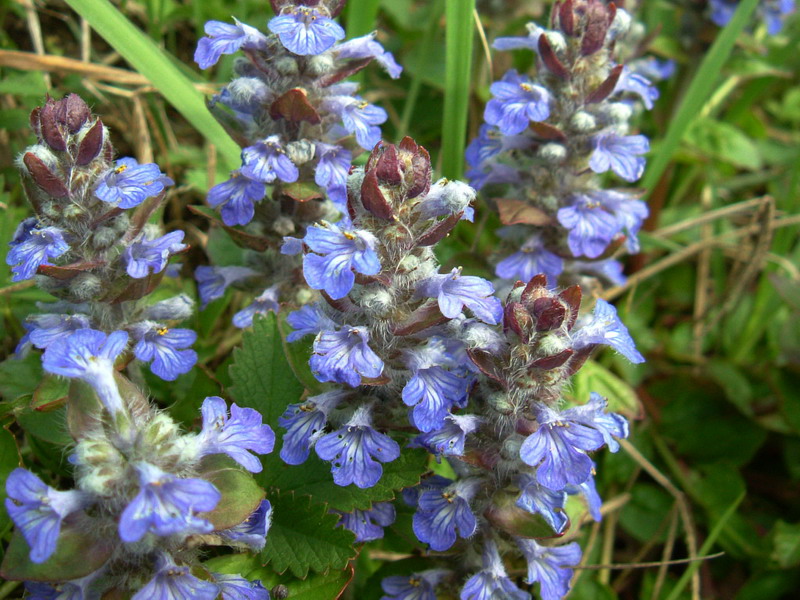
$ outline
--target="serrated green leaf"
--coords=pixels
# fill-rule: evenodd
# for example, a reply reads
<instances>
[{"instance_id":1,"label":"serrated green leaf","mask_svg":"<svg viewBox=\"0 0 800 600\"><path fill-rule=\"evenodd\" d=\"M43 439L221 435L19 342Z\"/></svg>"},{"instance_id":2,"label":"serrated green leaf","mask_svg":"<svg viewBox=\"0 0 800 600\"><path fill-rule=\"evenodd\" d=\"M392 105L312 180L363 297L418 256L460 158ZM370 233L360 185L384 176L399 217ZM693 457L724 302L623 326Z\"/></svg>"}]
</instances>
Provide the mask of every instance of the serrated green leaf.
<instances>
[{"instance_id":1,"label":"serrated green leaf","mask_svg":"<svg viewBox=\"0 0 800 600\"><path fill-rule=\"evenodd\" d=\"M405 450L397 460L383 465L384 473L376 485L371 488L361 489L354 485L344 486L336 485L333 481L329 465L313 455L302 465L292 466L274 461L258 476L259 482L266 487L275 487L284 492L293 491L298 495L311 495L317 498L324 498L331 508L345 512L349 512L355 509L364 510L371 508L373 502L389 501L395 498L395 492L404 488L416 485L427 468L427 453L421 450Z\"/></svg>"},{"instance_id":2,"label":"serrated green leaf","mask_svg":"<svg viewBox=\"0 0 800 600\"><path fill-rule=\"evenodd\" d=\"M337 515L329 513L328 505L316 503L308 496L297 496L291 493L270 493L270 501L273 507L273 518L266 545L260 556L263 562L280 574L290 571L294 577L305 578L311 570L316 573L325 573L332 569L342 570L356 554L353 544L356 537L349 531L337 526L339 519Z\"/></svg>"},{"instance_id":3,"label":"serrated green leaf","mask_svg":"<svg viewBox=\"0 0 800 600\"><path fill-rule=\"evenodd\" d=\"M41 412L27 409L16 415L16 420L26 433L46 442L59 446L67 446L73 443L73 439L68 435L66 424L66 408L63 404L60 408L46 412Z\"/></svg>"},{"instance_id":4,"label":"serrated green leaf","mask_svg":"<svg viewBox=\"0 0 800 600\"><path fill-rule=\"evenodd\" d=\"M222 496L217 506L217 508L201 515L213 524L216 530L228 529L241 523L256 510L265 496L264 490L258 486L252 476L240 468L228 457L221 455L213 455L204 460L200 471L203 478L213 484L220 492Z\"/></svg>"},{"instance_id":5,"label":"serrated green leaf","mask_svg":"<svg viewBox=\"0 0 800 600\"><path fill-rule=\"evenodd\" d=\"M230 368L230 373L233 384L231 393L238 405L256 409L263 415L265 422L276 428L278 419L289 404L298 402L304 391L303 385L293 376L291 366L283 353L283 344L278 327L276 315L271 312L264 317L254 319L252 329L244 333L242 347L234 351L234 362Z\"/></svg>"},{"instance_id":6,"label":"serrated green leaf","mask_svg":"<svg viewBox=\"0 0 800 600\"><path fill-rule=\"evenodd\" d=\"M74 525L63 524L58 540L56 551L47 561L37 564L29 559L30 548L19 531L15 531L0 568L0 576L9 580L20 581L62 582L83 577L99 569L109 559L113 548L109 540L95 539L85 527L80 528Z\"/></svg>"},{"instance_id":7,"label":"serrated green leaf","mask_svg":"<svg viewBox=\"0 0 800 600\"><path fill-rule=\"evenodd\" d=\"M640 418L643 413L643 408L634 389L628 384L604 367L593 361L588 361L574 377L572 390L568 395L574 404L584 404L588 401L591 392L596 392L608 399L608 412L617 412L629 418Z\"/></svg>"}]
</instances>

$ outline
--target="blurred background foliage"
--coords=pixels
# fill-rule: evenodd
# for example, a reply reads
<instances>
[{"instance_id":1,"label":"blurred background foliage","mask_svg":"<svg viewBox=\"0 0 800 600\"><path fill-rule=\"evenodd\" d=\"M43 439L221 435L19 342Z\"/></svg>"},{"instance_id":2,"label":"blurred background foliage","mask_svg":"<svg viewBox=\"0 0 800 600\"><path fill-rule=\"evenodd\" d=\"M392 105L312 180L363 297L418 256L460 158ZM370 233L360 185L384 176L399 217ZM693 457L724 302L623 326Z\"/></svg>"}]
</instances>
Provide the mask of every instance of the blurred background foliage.
<instances>
[{"instance_id":1,"label":"blurred background foliage","mask_svg":"<svg viewBox=\"0 0 800 600\"><path fill-rule=\"evenodd\" d=\"M601 566L580 571L571 599L720 598L742 600L794 599L800 584L800 251L798 240L800 192L800 18L790 18L780 35L769 38L756 22L739 36L728 60L715 73L711 93L687 98L695 72L720 30L707 20L705 2L694 0L647 0L637 8L626 2L651 33L650 52L677 61L677 74L660 86L663 94L639 126L652 140L651 166L684 101L694 107L672 161L659 177L646 177L651 214L642 234L642 254L627 258L628 286L604 292L617 306L648 363L634 368L608 352L600 357L592 381L576 381L576 392L588 385L640 405L630 442L618 455L601 454L598 485L607 507L603 522L582 527L587 565ZM82 94L112 130L118 153L156 162L178 183L162 216L168 229L183 228L192 247L179 278L164 285L164 297L179 289L195 296L191 273L199 263L237 264L240 252L223 231L189 212L186 206L203 204L207 188L227 176L225 145L202 128L170 87L170 78L151 74L155 66L202 98L230 78L232 57L203 73L191 59L205 21L237 19L264 30L271 11L266 0L120 0L112 5L138 29L158 64L145 54L133 67L98 31L114 42L115 30L103 31L95 22L99 0L2 0L0 10L0 255L27 209L13 160L32 141L27 115L46 95ZM453 151L477 132L490 83L510 67L531 68L532 54L490 52L487 45L499 35L521 35L528 20L544 22L550 3L537 0L479 0L471 16L471 2L436 0L351 0L341 19L350 38L377 29L380 40L406 69L396 82L374 67L359 74L366 98L387 108L386 140L414 136L451 175L462 167ZM36 358L0 362L0 484L22 456L59 476L67 477L61 409L47 410L60 389L32 392L42 373ZM228 323L246 298L231 291L195 317L199 366L170 385L151 377L151 393L179 419L191 421L202 396L220 393L231 383L227 368L243 335ZM486 276L497 222L481 205L475 225L462 224L442 246L442 260ZM405 557L412 547L397 528L355 560L355 577L345 593L349 598L378 598L376 573L391 574L394 559ZM26 283L12 285L10 269L0 268L0 356L9 357L23 332L21 322L35 302L49 297ZM708 561L637 568L630 566L719 552L725 555ZM473 40L471 56L454 57L460 41L447 35L467 35ZM0 538L8 540L12 524L0 510ZM21 587L0 585L0 598L20 594ZM473 26L459 34L450 23L457 17ZM457 77L447 71L461 64L466 71ZM469 95L455 85L467 77ZM456 117L443 121L444 106Z\"/></svg>"}]
</instances>

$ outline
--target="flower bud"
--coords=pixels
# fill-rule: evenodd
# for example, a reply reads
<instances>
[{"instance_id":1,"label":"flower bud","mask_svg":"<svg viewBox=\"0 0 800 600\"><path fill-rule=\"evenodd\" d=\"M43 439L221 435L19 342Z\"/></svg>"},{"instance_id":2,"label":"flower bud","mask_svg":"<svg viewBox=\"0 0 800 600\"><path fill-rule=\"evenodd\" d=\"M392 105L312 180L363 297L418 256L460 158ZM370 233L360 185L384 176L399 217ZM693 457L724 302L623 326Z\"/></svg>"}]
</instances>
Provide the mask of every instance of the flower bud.
<instances>
[{"instance_id":1,"label":"flower bud","mask_svg":"<svg viewBox=\"0 0 800 600\"><path fill-rule=\"evenodd\" d=\"M549 143L541 146L538 151L539 156L543 159L549 162L556 163L563 161L566 158L567 152L566 148L562 145L557 143Z\"/></svg>"},{"instance_id":2,"label":"flower bud","mask_svg":"<svg viewBox=\"0 0 800 600\"><path fill-rule=\"evenodd\" d=\"M632 115L632 107L625 103L617 102L609 104L606 110L606 116L612 123L621 124L627 124Z\"/></svg>"},{"instance_id":3,"label":"flower bud","mask_svg":"<svg viewBox=\"0 0 800 600\"><path fill-rule=\"evenodd\" d=\"M174 320L183 320L188 318L193 314L194 303L192 299L184 293L156 303L147 308L145 314L147 318L155 321Z\"/></svg>"},{"instance_id":4,"label":"flower bud","mask_svg":"<svg viewBox=\"0 0 800 600\"><path fill-rule=\"evenodd\" d=\"M285 150L287 155L295 165L301 165L314 159L315 153L315 145L307 140L304 139L299 141L287 143Z\"/></svg>"},{"instance_id":5,"label":"flower bud","mask_svg":"<svg viewBox=\"0 0 800 600\"><path fill-rule=\"evenodd\" d=\"M296 60L289 56L285 56L276 60L274 63L276 70L283 75L288 76L296 75L299 73L299 69Z\"/></svg>"},{"instance_id":6,"label":"flower bud","mask_svg":"<svg viewBox=\"0 0 800 600\"><path fill-rule=\"evenodd\" d=\"M571 122L571 126L576 130L583 133L593 131L597 126L596 118L591 114L585 111L577 111L572 117Z\"/></svg>"},{"instance_id":7,"label":"flower bud","mask_svg":"<svg viewBox=\"0 0 800 600\"><path fill-rule=\"evenodd\" d=\"M307 64L308 73L314 76L318 77L326 75L333 71L336 66L332 56L327 53L323 53L323 54L310 57Z\"/></svg>"},{"instance_id":8,"label":"flower bud","mask_svg":"<svg viewBox=\"0 0 800 600\"><path fill-rule=\"evenodd\" d=\"M100 278L88 272L83 272L73 279L69 285L69 290L72 296L78 301L88 301L98 296L103 289L104 285Z\"/></svg>"}]
</instances>

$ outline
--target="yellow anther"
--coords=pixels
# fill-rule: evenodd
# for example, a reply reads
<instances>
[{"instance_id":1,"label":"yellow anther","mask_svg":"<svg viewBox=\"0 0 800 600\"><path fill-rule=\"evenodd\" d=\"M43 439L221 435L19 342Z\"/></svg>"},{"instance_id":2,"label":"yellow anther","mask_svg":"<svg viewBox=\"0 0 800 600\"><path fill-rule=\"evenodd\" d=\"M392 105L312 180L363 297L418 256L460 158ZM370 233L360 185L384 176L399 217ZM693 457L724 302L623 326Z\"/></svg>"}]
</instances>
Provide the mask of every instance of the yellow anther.
<instances>
[{"instance_id":1,"label":"yellow anther","mask_svg":"<svg viewBox=\"0 0 800 600\"><path fill-rule=\"evenodd\" d=\"M169 330L167 327L161 327L156 330L156 331L158 335L162 336L167 334Z\"/></svg>"},{"instance_id":2,"label":"yellow anther","mask_svg":"<svg viewBox=\"0 0 800 600\"><path fill-rule=\"evenodd\" d=\"M119 174L125 171L128 167L127 165L123 164L115 168L115 173L118 174Z\"/></svg>"}]
</instances>

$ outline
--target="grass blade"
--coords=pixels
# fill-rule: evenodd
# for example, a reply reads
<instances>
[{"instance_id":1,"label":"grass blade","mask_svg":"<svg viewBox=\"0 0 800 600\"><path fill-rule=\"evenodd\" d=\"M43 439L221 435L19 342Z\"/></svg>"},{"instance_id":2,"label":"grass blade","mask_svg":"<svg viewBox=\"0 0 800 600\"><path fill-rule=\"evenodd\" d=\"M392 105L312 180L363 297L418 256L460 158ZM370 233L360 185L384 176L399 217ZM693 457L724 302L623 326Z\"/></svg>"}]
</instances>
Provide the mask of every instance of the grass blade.
<instances>
[{"instance_id":1,"label":"grass blade","mask_svg":"<svg viewBox=\"0 0 800 600\"><path fill-rule=\"evenodd\" d=\"M664 139L649 164L642 182L644 188L651 191L662 175L673 156L680 142L691 124L699 113L714 89L722 68L730 55L738 37L750 20L750 17L758 4L758 0L741 0L730 22L722 30L705 56L692 80L686 93L675 115Z\"/></svg>"},{"instance_id":2,"label":"grass blade","mask_svg":"<svg viewBox=\"0 0 800 600\"><path fill-rule=\"evenodd\" d=\"M464 153L466 136L474 33L473 20L475 0L446 0L446 66L445 89L442 131L442 175L452 179L460 179L463 173Z\"/></svg>"},{"instance_id":3,"label":"grass blade","mask_svg":"<svg viewBox=\"0 0 800 600\"><path fill-rule=\"evenodd\" d=\"M363 36L375 30L377 25L377 15L380 3L380 0L360 0L358 3L350 2L347 9L346 27L347 39Z\"/></svg>"},{"instance_id":4,"label":"grass blade","mask_svg":"<svg viewBox=\"0 0 800 600\"><path fill-rule=\"evenodd\" d=\"M725 511L720 517L699 550L698 555L703 556L707 555L717 538L724 528L728 521L733 515L745 496L743 492ZM695 571L703 564L701 560L690 564L668 596L666 600L676 600L689 582Z\"/></svg>"},{"instance_id":5,"label":"grass blade","mask_svg":"<svg viewBox=\"0 0 800 600\"><path fill-rule=\"evenodd\" d=\"M149 37L132 24L128 19L106 0L66 0L70 7L88 21L92 28L116 50L166 98L209 142L217 146L220 157L233 168L239 165L240 149L208 111L206 107L204 97L194 86L192 82Z\"/></svg>"}]
</instances>

